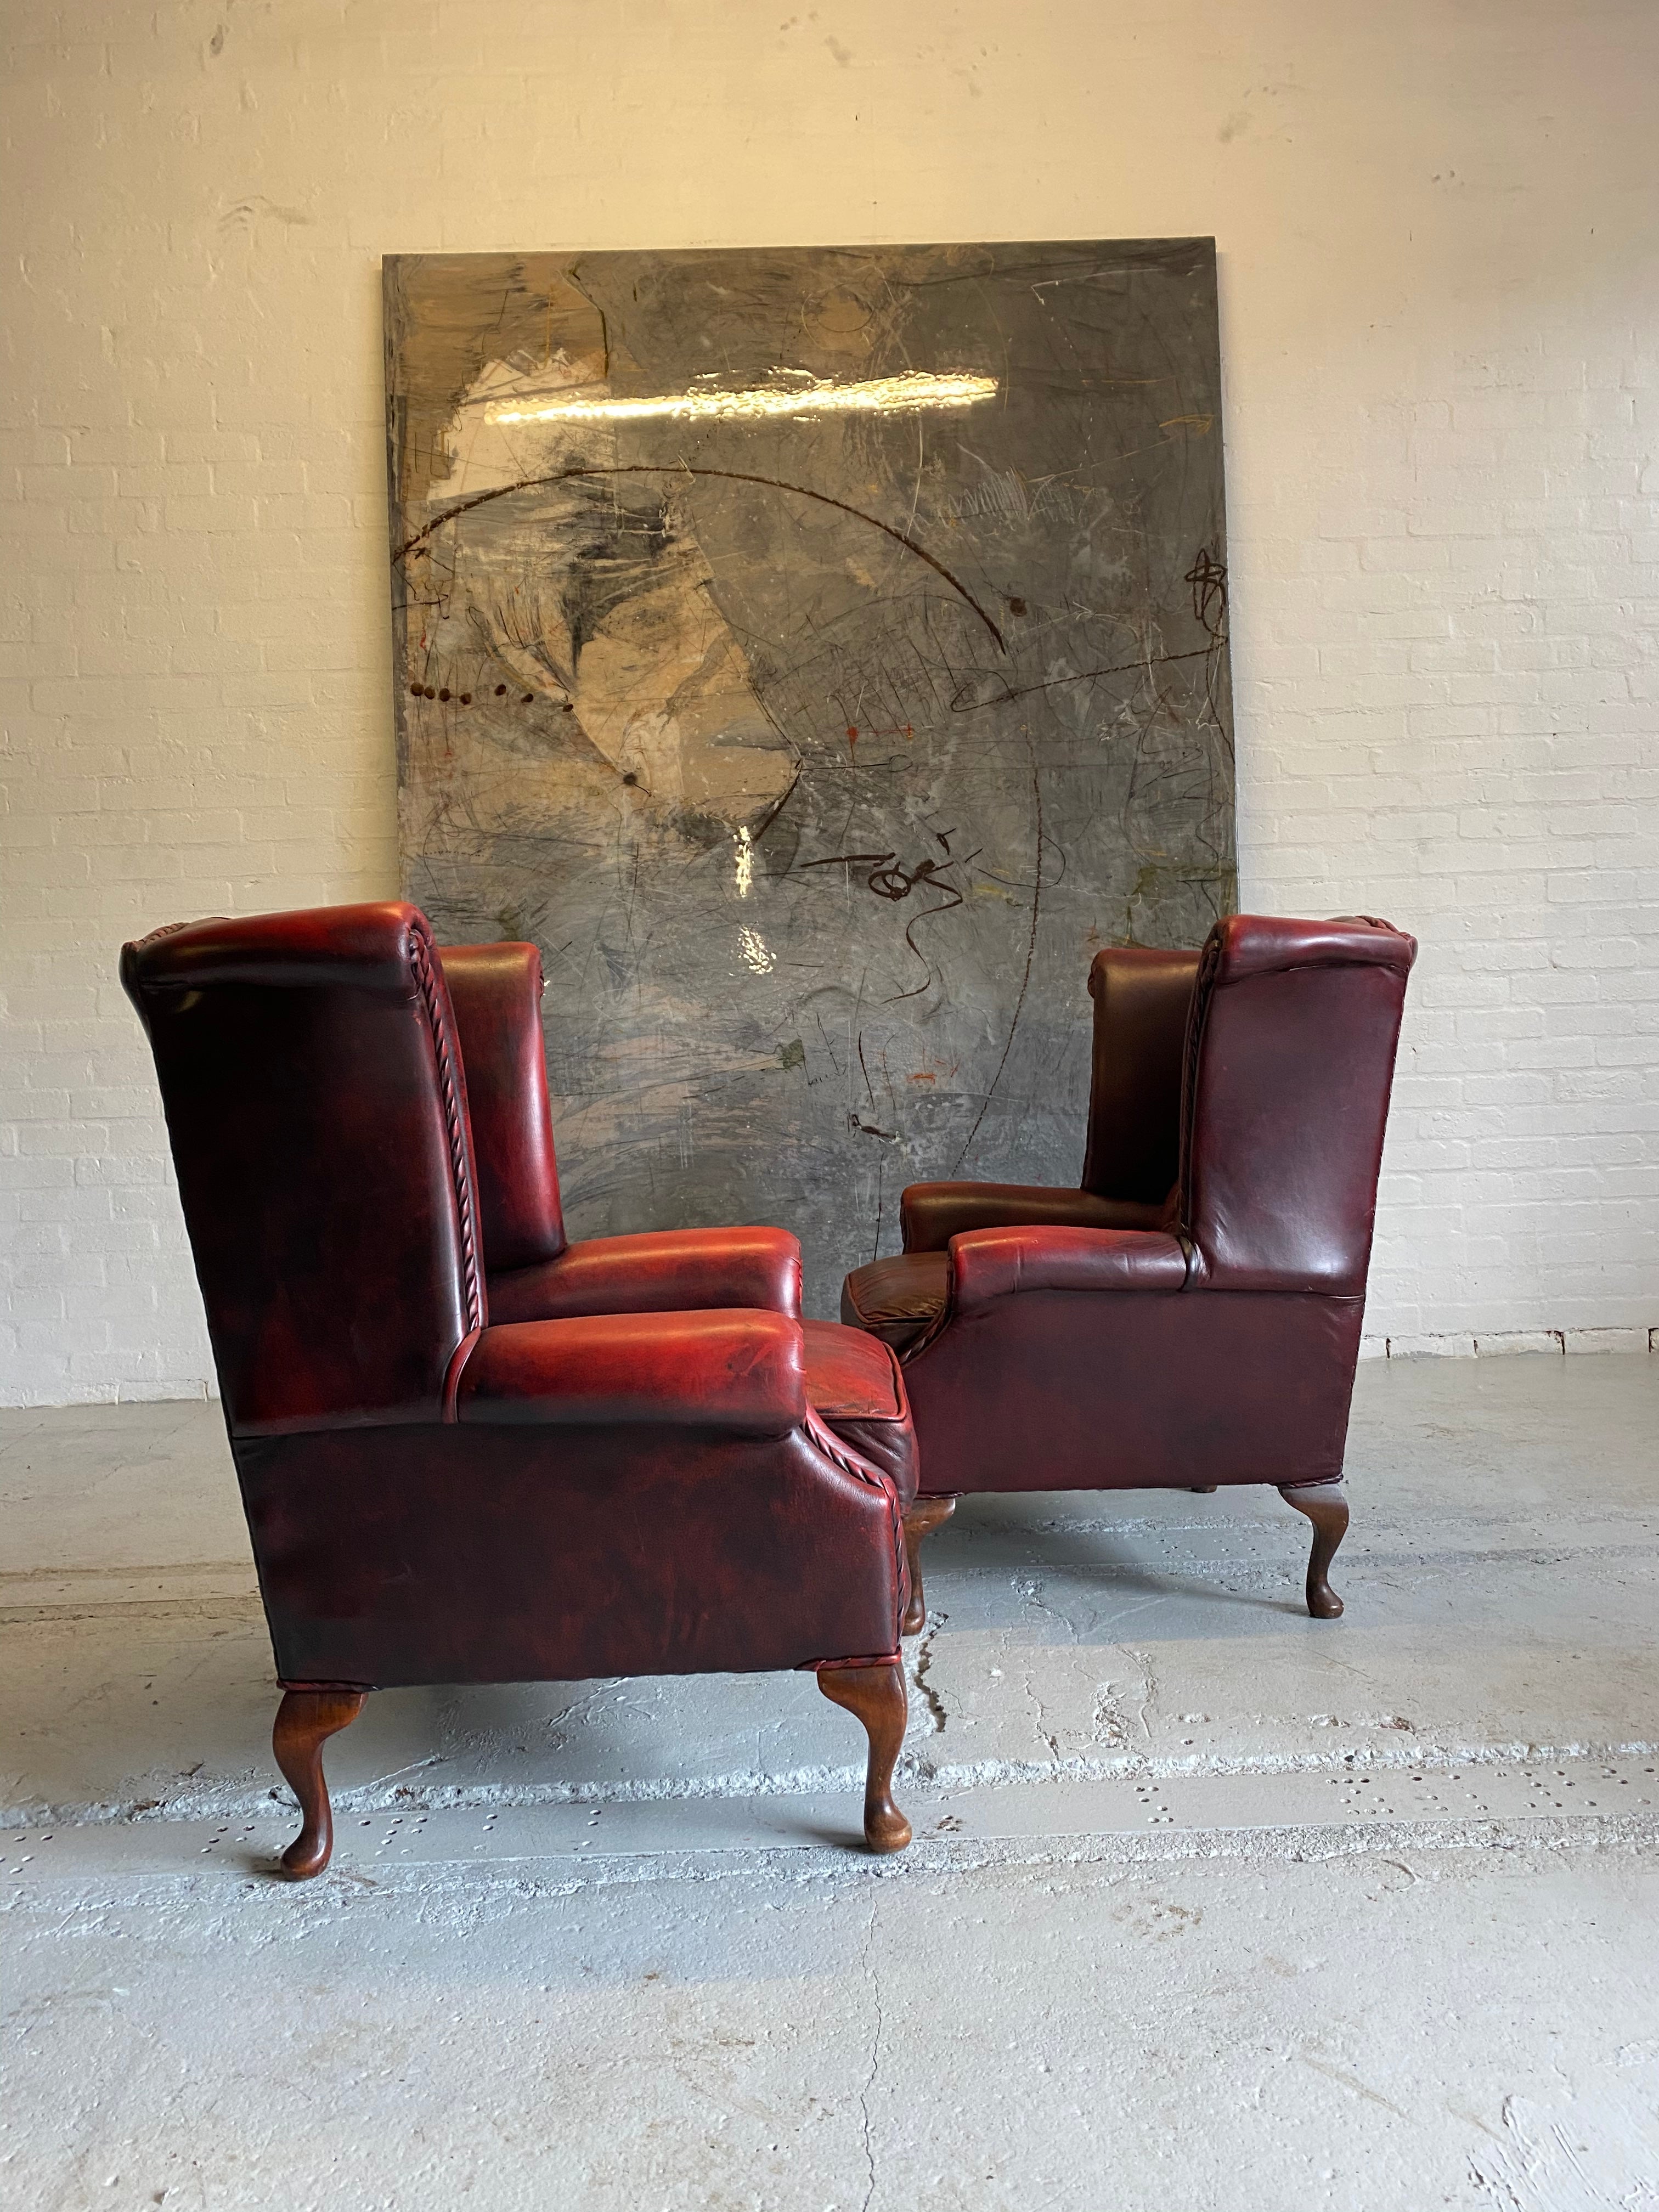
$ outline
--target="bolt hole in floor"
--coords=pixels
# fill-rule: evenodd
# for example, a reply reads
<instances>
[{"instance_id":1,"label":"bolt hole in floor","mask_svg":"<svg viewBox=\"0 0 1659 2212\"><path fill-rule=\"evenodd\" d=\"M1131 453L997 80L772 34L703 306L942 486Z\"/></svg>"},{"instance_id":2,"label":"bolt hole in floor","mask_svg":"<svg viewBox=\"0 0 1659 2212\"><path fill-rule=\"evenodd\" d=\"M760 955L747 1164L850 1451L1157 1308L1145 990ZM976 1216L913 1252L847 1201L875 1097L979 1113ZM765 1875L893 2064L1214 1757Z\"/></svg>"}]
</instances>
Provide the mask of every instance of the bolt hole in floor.
<instances>
[{"instance_id":1,"label":"bolt hole in floor","mask_svg":"<svg viewBox=\"0 0 1659 2212\"><path fill-rule=\"evenodd\" d=\"M928 1542L930 1700L915 1693L898 1793L917 1839L898 1861L854 1855L860 1760L848 1724L803 1677L382 1694L328 1751L339 1834L334 1870L303 1891L259 1879L293 1830L268 1761L270 1664L213 1407L128 1407L0 1419L0 1487L10 1552L0 1601L10 1783L0 1864L9 1927L6 2003L29 2022L26 2069L13 2084L14 2138L40 2143L21 2201L76 2201L64 2142L91 2146L114 2173L137 2142L160 2187L184 2187L186 2134L216 2208L259 2203L222 2117L256 2130L285 2201L305 2202L349 2169L422 2212L441 2184L392 2182L325 2069L293 2075L270 2056L318 2035L383 2033L413 2080L464 2081L447 2147L467 2151L470 2106L517 2112L544 2162L554 2125L492 2057L530 2038L576 2090L558 2128L604 2127L607 2172L648 2198L648 2141L701 2142L715 2099L741 2179L769 2171L757 2108L816 2203L835 2197L846 2114L858 2143L877 1990L885 2025L868 2112L880 2184L927 2195L897 2116L951 2095L951 2160L1010 2144L1064 2197L1079 2102L1111 2129L1126 2205L1170 2201L1170 2136L1138 2132L1145 2052L1198 2069L1231 2113L1225 2171L1211 2130L1177 2120L1183 2205L1509 2203L1565 2136L1606 2196L1659 2063L1651 1949L1659 1794L1659 1484L1654 1370L1640 1360L1534 1360L1362 1369L1347 1477L1355 1519L1339 1559L1342 1621L1297 1613L1304 1527L1272 1493L970 1499ZM775 2042L780 1979L811 1990L785 2071ZM936 1988L941 1959L975 2004L908 2006L905 1990ZM500 2133L473 2146L499 2194L519 2186ZM117 2073L161 2116L121 2126L106 2093ZM1458 2112L1422 2105L1420 2080L1456 2075ZM1191 1977L1203 2003L1170 2004Z\"/></svg>"}]
</instances>

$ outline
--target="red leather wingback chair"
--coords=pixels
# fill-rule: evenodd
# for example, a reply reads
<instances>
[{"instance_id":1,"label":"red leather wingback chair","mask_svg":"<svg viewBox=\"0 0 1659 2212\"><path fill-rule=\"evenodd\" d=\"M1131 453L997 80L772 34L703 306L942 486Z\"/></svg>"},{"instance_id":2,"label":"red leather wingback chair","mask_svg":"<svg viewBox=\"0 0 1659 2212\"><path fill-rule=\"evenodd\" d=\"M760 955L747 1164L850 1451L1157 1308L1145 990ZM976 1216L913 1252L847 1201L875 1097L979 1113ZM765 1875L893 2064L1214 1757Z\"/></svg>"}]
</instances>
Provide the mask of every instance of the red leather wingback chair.
<instances>
[{"instance_id":1,"label":"red leather wingback chair","mask_svg":"<svg viewBox=\"0 0 1659 2212\"><path fill-rule=\"evenodd\" d=\"M907 1711L897 1636L908 1593L901 1516L915 1489L912 1431L891 1351L840 1326L800 1322L799 1245L776 1229L697 1230L569 1244L563 1233L541 1045L538 957L526 945L437 950L418 909L393 902L179 926L124 948L121 975L150 1036L281 1686L273 1747L304 1817L283 1866L296 1878L322 1871L332 1838L320 1751L375 1686L812 1668L824 1692L862 1720L870 1738L864 1832L873 1850L901 1849L911 1832L890 1790Z\"/></svg>"},{"instance_id":2,"label":"red leather wingback chair","mask_svg":"<svg viewBox=\"0 0 1659 2212\"><path fill-rule=\"evenodd\" d=\"M1106 950L1092 965L1095 1025L1090 1124L1080 1189L952 1182L913 1186L902 1194L904 1254L855 1269L844 1287L842 1316L900 1351L922 1455L923 1492L907 1517L912 1592L907 1633L926 1618L915 1547L965 1492L1273 1485L1314 1523L1306 1602L1316 1618L1341 1613L1328 1571L1349 1517L1340 1480L1393 1066L1414 939L1368 917L1318 922L1241 915L1218 923L1200 951Z\"/></svg>"}]
</instances>

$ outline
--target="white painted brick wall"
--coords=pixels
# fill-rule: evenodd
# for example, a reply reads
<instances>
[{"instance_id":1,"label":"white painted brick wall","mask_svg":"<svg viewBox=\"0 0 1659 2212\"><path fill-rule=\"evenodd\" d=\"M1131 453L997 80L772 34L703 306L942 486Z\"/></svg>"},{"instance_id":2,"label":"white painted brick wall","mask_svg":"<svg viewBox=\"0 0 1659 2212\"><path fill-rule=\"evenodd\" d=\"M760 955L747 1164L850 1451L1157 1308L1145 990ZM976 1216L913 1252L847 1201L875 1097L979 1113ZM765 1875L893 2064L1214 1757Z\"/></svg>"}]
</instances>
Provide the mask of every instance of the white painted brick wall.
<instances>
[{"instance_id":1,"label":"white painted brick wall","mask_svg":"<svg viewBox=\"0 0 1659 2212\"><path fill-rule=\"evenodd\" d=\"M1222 252L1244 900L1270 910L1384 912L1424 939L1396 1097L1373 1282L1374 1349L1637 1345L1659 1320L1659 352L1652 122L1659 86L1659 17L1644 0L1401 0L1388 9L1187 0L788 8L746 0L189 0L158 6L17 0L3 21L4 394L0 424L0 705L5 728L0 1396L24 1403L201 1390L209 1362L143 1042L114 975L118 942L169 918L389 893L396 884L377 269L384 251L791 240L1215 233Z\"/></svg>"}]
</instances>

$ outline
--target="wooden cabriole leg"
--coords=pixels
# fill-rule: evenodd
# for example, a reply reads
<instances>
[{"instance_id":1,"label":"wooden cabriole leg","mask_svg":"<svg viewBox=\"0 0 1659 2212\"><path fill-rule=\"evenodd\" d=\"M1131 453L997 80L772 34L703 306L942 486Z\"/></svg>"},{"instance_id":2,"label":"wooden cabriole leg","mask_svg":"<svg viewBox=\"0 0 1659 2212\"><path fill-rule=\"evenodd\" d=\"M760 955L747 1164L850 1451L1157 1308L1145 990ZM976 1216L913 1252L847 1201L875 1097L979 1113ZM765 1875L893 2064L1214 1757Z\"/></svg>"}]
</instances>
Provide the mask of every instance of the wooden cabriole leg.
<instances>
[{"instance_id":1,"label":"wooden cabriole leg","mask_svg":"<svg viewBox=\"0 0 1659 2212\"><path fill-rule=\"evenodd\" d=\"M295 1881L319 1875L328 1864L332 1849L331 1812L322 1765L322 1748L327 1739L355 1721L364 1705L365 1692L337 1686L287 1687L274 1724L272 1741L276 1761L298 1798L302 1816L301 1832L281 1856L282 1874Z\"/></svg>"},{"instance_id":2,"label":"wooden cabriole leg","mask_svg":"<svg viewBox=\"0 0 1659 2212\"><path fill-rule=\"evenodd\" d=\"M909 1603L901 1625L902 1635L918 1634L926 1626L927 1608L918 1553L921 1540L948 1520L957 1509L957 1496L917 1497L903 1516L903 1531L910 1589Z\"/></svg>"},{"instance_id":3,"label":"wooden cabriole leg","mask_svg":"<svg viewBox=\"0 0 1659 2212\"><path fill-rule=\"evenodd\" d=\"M820 1666L817 1677L820 1690L833 1702L853 1713L865 1725L869 1742L864 1817L865 1840L872 1852L888 1854L903 1849L912 1839L911 1824L892 1800L892 1773L904 1736L908 1716L908 1700L903 1668L897 1660L854 1667Z\"/></svg>"},{"instance_id":4,"label":"wooden cabriole leg","mask_svg":"<svg viewBox=\"0 0 1659 2212\"><path fill-rule=\"evenodd\" d=\"M1313 1525L1313 1536L1306 1581L1306 1602L1309 1613L1316 1619L1336 1619L1343 1613L1343 1601L1331 1588L1328 1577L1331 1561L1348 1528L1349 1506L1340 1480L1315 1486L1280 1486L1279 1493L1286 1503L1306 1516Z\"/></svg>"}]
</instances>

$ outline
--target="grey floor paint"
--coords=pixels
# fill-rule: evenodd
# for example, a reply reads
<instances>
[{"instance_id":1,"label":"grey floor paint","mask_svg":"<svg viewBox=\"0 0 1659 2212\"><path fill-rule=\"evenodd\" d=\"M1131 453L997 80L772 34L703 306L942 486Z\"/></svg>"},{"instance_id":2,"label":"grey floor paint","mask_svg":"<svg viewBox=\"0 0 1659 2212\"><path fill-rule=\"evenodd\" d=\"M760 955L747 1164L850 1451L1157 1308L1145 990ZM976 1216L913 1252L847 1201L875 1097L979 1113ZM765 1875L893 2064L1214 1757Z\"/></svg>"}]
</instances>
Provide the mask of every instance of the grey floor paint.
<instances>
[{"instance_id":1,"label":"grey floor paint","mask_svg":"<svg viewBox=\"0 0 1659 2212\"><path fill-rule=\"evenodd\" d=\"M1407 2212L1442 2205L1521 2212L1640 2212L1659 2204L1659 1361L1541 1358L1367 1365L1349 1455L1355 1528L1338 1561L1346 1619L1310 1623L1297 1597L1305 1528L1270 1495L1033 1496L973 1503L932 1543L933 1625L918 1647L902 1792L919 1840L898 1862L856 1852L856 1732L803 1678L602 1683L380 1696L331 1752L340 1848L322 1882L292 1890L266 1871L292 1823L268 1759L271 1668L216 1407L174 1405L0 1416L5 1728L0 1780L9 2086L0 2121L0 2194L20 2207L757 2207L867 2212L963 2205L1110 2212Z\"/></svg>"}]
</instances>

